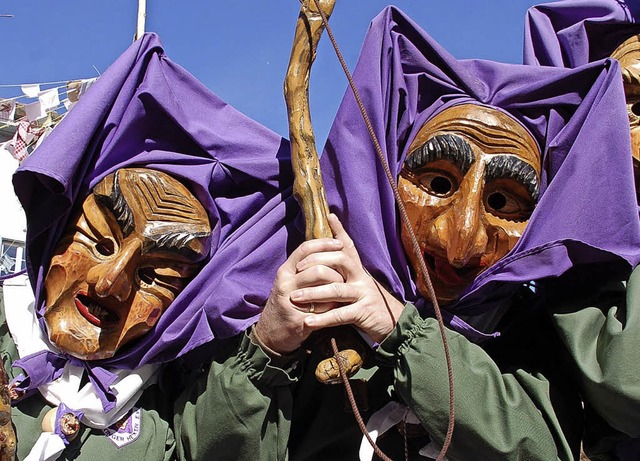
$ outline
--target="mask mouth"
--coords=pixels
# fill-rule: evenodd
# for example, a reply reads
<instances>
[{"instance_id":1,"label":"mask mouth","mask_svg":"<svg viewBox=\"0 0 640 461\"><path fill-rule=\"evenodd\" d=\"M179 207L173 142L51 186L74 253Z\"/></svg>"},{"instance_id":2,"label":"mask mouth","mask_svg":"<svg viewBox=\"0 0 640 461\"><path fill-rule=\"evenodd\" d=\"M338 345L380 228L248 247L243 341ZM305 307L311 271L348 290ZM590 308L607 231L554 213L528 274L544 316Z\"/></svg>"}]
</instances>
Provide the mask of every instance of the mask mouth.
<instances>
[{"instance_id":1,"label":"mask mouth","mask_svg":"<svg viewBox=\"0 0 640 461\"><path fill-rule=\"evenodd\" d=\"M98 303L91 298L84 292L78 292L74 299L76 307L81 315L90 323L98 327L103 328L117 324L119 321L119 316L114 312L108 309L104 306Z\"/></svg>"},{"instance_id":2,"label":"mask mouth","mask_svg":"<svg viewBox=\"0 0 640 461\"><path fill-rule=\"evenodd\" d=\"M452 266L447 259L433 256L425 252L424 257L425 262L429 271L441 281L447 285L454 286L467 286L473 278L481 271L481 264L467 264L466 266L459 268Z\"/></svg>"}]
</instances>

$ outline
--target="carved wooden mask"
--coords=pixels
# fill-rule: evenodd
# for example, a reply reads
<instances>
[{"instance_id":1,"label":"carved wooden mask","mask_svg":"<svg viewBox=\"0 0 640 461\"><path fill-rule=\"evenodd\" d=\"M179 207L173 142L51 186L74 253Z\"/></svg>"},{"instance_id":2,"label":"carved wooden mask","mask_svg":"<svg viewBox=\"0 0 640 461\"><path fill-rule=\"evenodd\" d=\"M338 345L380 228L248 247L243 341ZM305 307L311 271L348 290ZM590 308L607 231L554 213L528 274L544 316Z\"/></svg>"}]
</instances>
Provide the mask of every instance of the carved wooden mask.
<instances>
[{"instance_id":1,"label":"carved wooden mask","mask_svg":"<svg viewBox=\"0 0 640 461\"><path fill-rule=\"evenodd\" d=\"M537 143L522 125L503 112L478 105L465 104L446 109L434 117L423 126L410 146L398 183L400 195L419 243L439 303L446 304L455 301L476 276L503 257L515 244L523 232L538 198L541 164L541 155ZM403 246L416 273L421 273L404 225L402 231ZM428 293L425 279L419 275L417 282L418 290L426 297Z\"/></svg>"},{"instance_id":2,"label":"carved wooden mask","mask_svg":"<svg viewBox=\"0 0 640 461\"><path fill-rule=\"evenodd\" d=\"M631 135L631 139L634 170L637 196L640 204L640 35L634 35L625 41L612 53L611 57L618 60L621 64Z\"/></svg>"},{"instance_id":3,"label":"carved wooden mask","mask_svg":"<svg viewBox=\"0 0 640 461\"><path fill-rule=\"evenodd\" d=\"M104 178L86 199L78 216L71 221L56 249L45 280L46 302L45 317L50 339L61 350L81 359L93 360L112 357L119 348L149 331L182 289L200 268L200 264L208 254L208 244L211 231L206 211L195 197L178 181L164 173L143 168L119 170Z\"/></svg>"}]
</instances>

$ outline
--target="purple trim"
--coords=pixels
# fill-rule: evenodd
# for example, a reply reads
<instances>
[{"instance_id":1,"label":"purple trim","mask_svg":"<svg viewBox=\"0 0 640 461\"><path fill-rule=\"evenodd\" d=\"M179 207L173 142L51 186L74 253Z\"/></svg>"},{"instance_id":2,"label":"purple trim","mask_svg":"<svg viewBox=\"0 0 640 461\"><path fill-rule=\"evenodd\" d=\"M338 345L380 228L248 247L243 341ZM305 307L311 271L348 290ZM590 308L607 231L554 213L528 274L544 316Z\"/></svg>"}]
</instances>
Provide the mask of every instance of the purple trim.
<instances>
[{"instance_id":1,"label":"purple trim","mask_svg":"<svg viewBox=\"0 0 640 461\"><path fill-rule=\"evenodd\" d=\"M11 279L18 276L23 275L27 273L27 269L26 268L16 273L9 274L2 276L0 276L0 282Z\"/></svg>"},{"instance_id":2,"label":"purple trim","mask_svg":"<svg viewBox=\"0 0 640 461\"><path fill-rule=\"evenodd\" d=\"M15 361L12 366L22 368L27 376L21 374L22 380L14 379L15 389L19 392L31 393L39 387L56 380L62 375L65 365L69 363L84 368L90 381L93 385L97 395L101 402L105 413L110 411L115 407L116 395L109 387L117 380L117 375L101 367L91 366L88 362L61 354L57 354L50 351L40 351Z\"/></svg>"},{"instance_id":3,"label":"purple trim","mask_svg":"<svg viewBox=\"0 0 640 461\"><path fill-rule=\"evenodd\" d=\"M68 439L66 434L62 432L60 422L62 417L69 413L74 415L78 420L79 424L82 419L85 412L73 410L68 407L62 402L57 409L55 422L54 433L58 435L63 441L66 446L72 441Z\"/></svg>"}]
</instances>

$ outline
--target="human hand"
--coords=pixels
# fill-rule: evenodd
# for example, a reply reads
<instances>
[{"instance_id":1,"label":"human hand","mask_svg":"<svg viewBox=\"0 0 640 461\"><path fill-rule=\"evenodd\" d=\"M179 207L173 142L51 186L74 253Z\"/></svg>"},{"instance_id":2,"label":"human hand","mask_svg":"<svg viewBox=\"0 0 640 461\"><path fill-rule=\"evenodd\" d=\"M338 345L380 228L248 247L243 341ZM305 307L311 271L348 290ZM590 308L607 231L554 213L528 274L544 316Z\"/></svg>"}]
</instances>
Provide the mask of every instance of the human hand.
<instances>
[{"instance_id":1,"label":"human hand","mask_svg":"<svg viewBox=\"0 0 640 461\"><path fill-rule=\"evenodd\" d=\"M329 255L342 249L342 242L336 239L324 238L307 241L300 245L289 257L278 270L269 298L259 320L254 327L254 333L265 346L273 351L283 354L295 351L308 337L312 330L304 326L304 318L309 315L310 311L331 309L332 305L300 301L293 302L290 296L293 291L303 288L343 281L342 274L322 264L306 264L305 268L300 271L297 267L299 263L310 255L320 253Z\"/></svg>"},{"instance_id":2,"label":"human hand","mask_svg":"<svg viewBox=\"0 0 640 461\"><path fill-rule=\"evenodd\" d=\"M336 240L341 241L341 250L328 252L310 252L296 263L297 271L303 272L315 267L329 268L341 275L341 280L334 280L324 283L313 283L290 292L291 301L300 304L313 303L317 306L313 314L304 315L303 330L312 331L334 326L351 324L359 328L377 342L381 342L393 329L404 308L403 304L396 299L373 278L362 265L357 251L353 242L336 216L332 214L328 219Z\"/></svg>"}]
</instances>

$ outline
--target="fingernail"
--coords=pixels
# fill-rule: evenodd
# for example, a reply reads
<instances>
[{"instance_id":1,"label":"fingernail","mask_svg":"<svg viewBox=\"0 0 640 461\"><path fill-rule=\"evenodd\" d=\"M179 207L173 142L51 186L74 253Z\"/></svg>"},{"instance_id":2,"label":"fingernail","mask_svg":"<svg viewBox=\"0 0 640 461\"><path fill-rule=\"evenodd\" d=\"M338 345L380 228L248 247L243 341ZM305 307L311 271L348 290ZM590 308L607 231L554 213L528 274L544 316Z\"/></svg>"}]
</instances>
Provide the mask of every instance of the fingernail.
<instances>
[{"instance_id":1,"label":"fingernail","mask_svg":"<svg viewBox=\"0 0 640 461\"><path fill-rule=\"evenodd\" d=\"M308 326L312 326L315 324L316 320L313 316L310 315L304 319L304 323Z\"/></svg>"},{"instance_id":2,"label":"fingernail","mask_svg":"<svg viewBox=\"0 0 640 461\"><path fill-rule=\"evenodd\" d=\"M301 299L303 294L301 290L294 290L294 291L290 293L290 299L293 300Z\"/></svg>"},{"instance_id":3,"label":"fingernail","mask_svg":"<svg viewBox=\"0 0 640 461\"><path fill-rule=\"evenodd\" d=\"M342 245L342 241L337 239L332 239L332 242L331 242L334 246L338 246Z\"/></svg>"}]
</instances>

